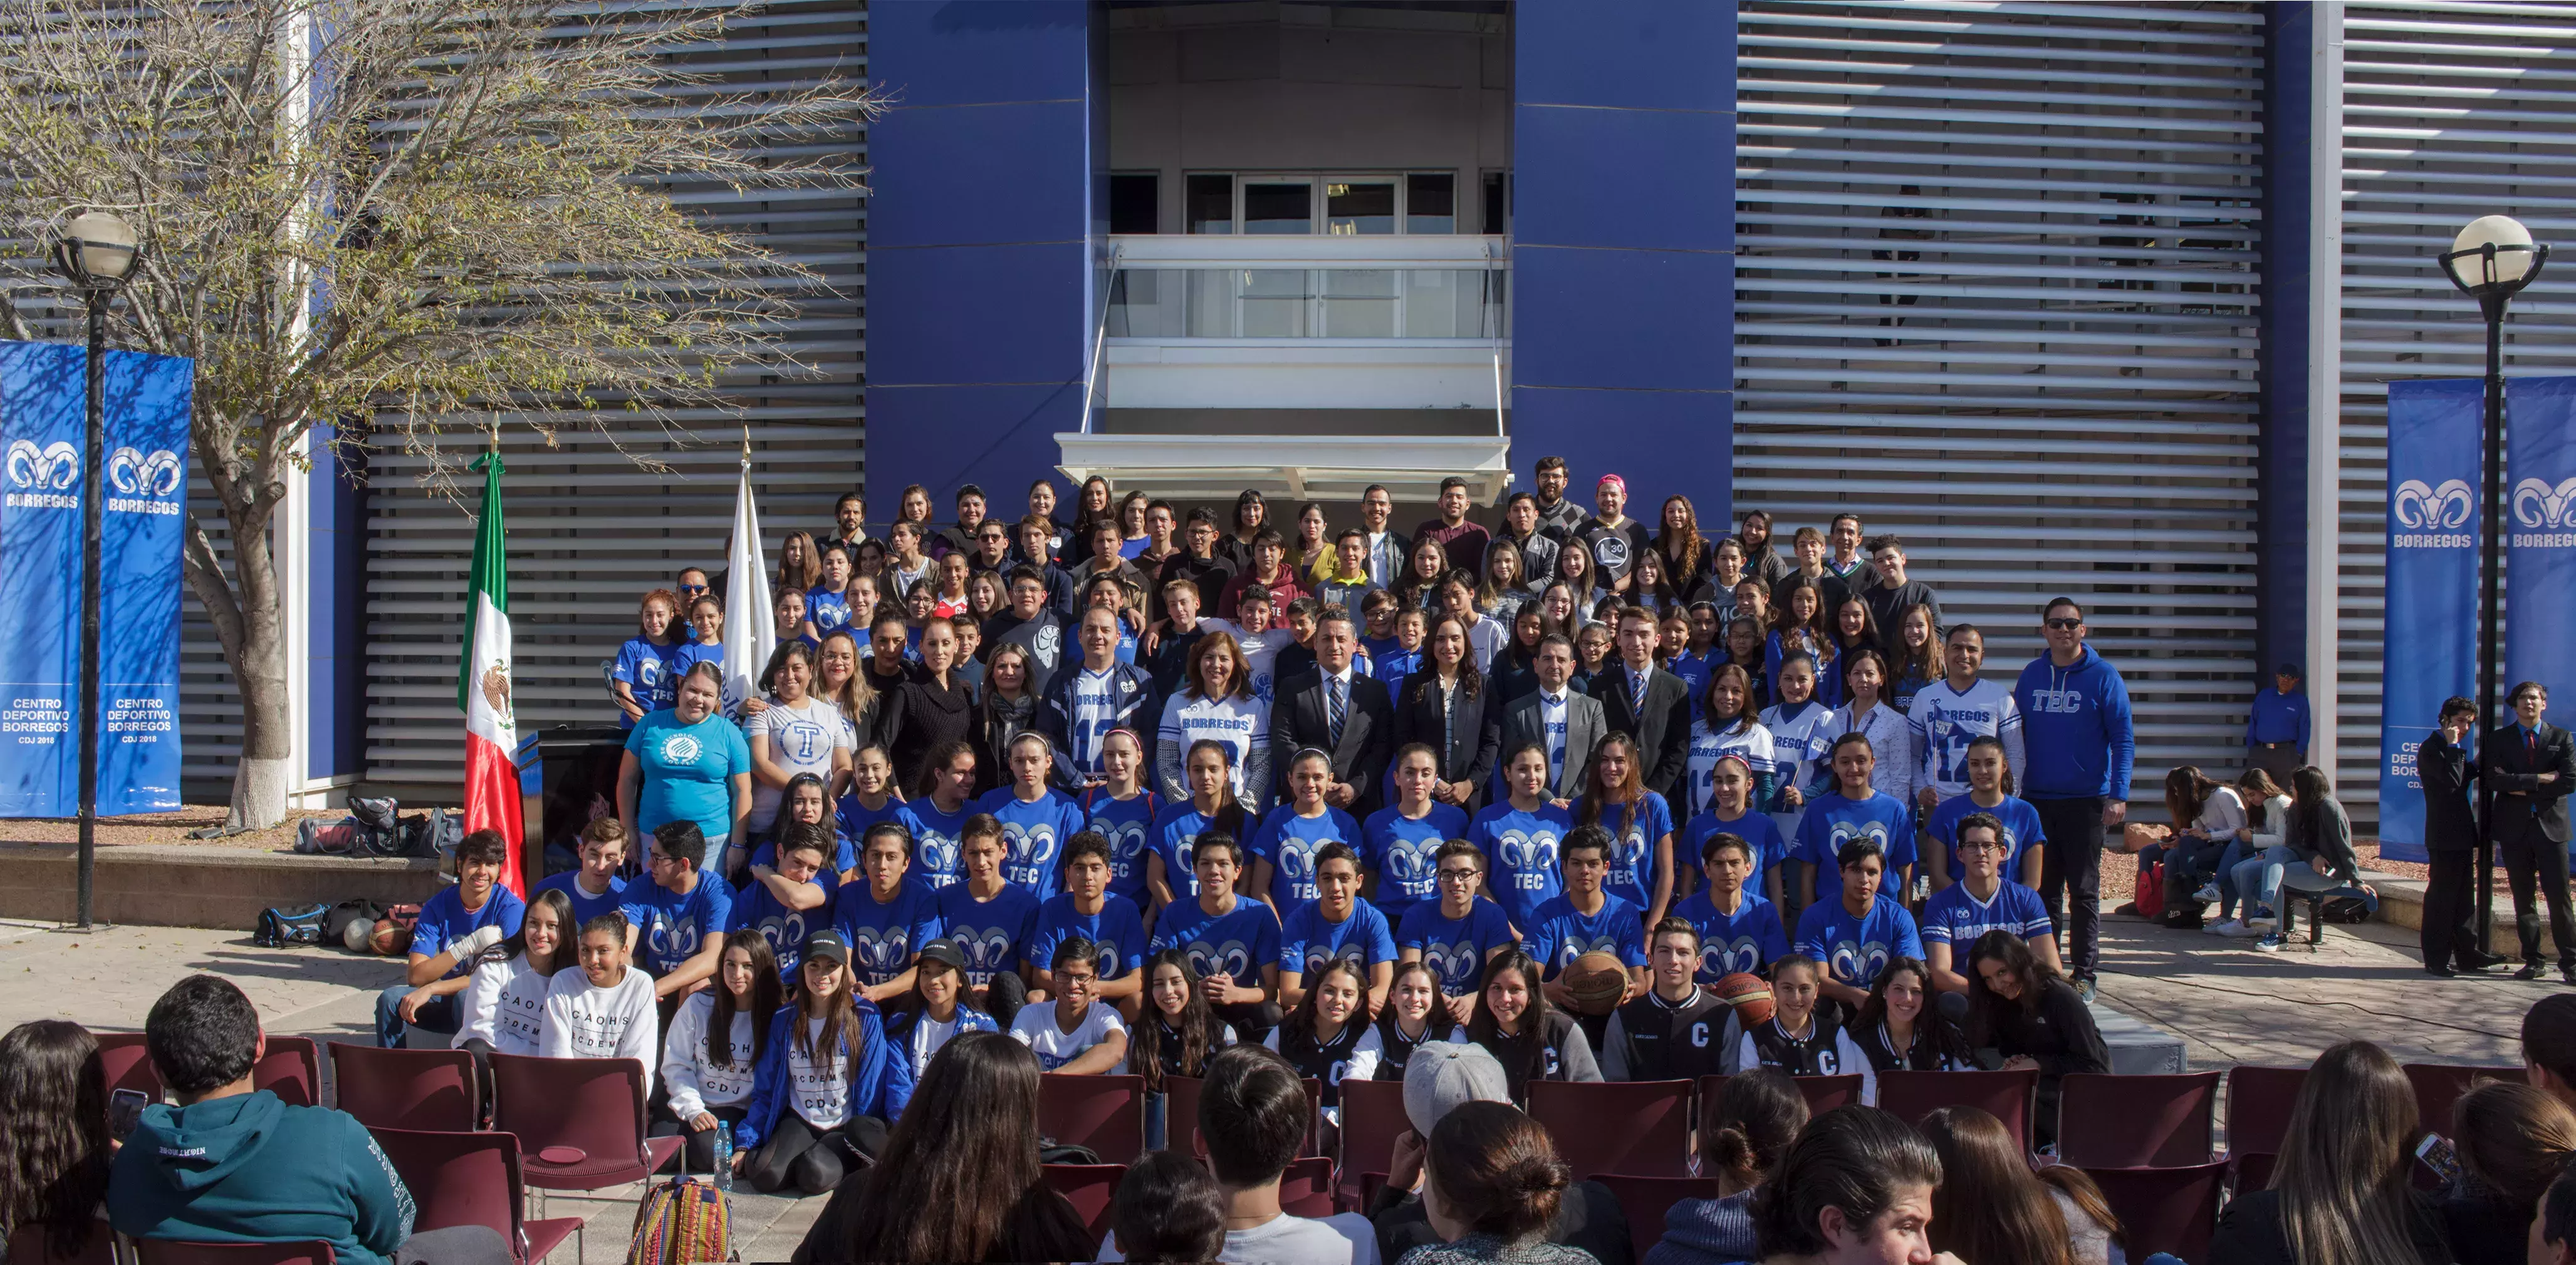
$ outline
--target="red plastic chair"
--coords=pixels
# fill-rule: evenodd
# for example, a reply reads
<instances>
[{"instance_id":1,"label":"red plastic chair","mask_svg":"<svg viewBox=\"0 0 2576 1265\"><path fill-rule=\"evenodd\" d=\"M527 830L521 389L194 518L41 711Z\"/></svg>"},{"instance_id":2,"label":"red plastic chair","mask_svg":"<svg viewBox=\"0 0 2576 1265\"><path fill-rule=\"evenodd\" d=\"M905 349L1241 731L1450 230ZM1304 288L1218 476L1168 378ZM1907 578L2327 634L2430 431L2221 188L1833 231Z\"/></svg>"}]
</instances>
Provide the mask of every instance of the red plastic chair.
<instances>
[{"instance_id":1,"label":"red plastic chair","mask_svg":"<svg viewBox=\"0 0 2576 1265\"><path fill-rule=\"evenodd\" d=\"M1059 1144L1089 1147L1104 1164L1124 1165L1144 1152L1143 1078L1132 1075L1074 1075L1042 1073L1038 1109L1038 1132Z\"/></svg>"},{"instance_id":2,"label":"red plastic chair","mask_svg":"<svg viewBox=\"0 0 2576 1265\"><path fill-rule=\"evenodd\" d=\"M35 1224L20 1225L7 1237L7 1260L14 1265L118 1265L115 1254L115 1235L108 1222L99 1219L78 1253L66 1256L51 1255L47 1252L45 1227Z\"/></svg>"},{"instance_id":3,"label":"red plastic chair","mask_svg":"<svg viewBox=\"0 0 2576 1265\"><path fill-rule=\"evenodd\" d=\"M95 1033L99 1045L107 1092L132 1088L145 1093L150 1101L159 1102L164 1091L156 1070L149 1060L143 1032L125 1033Z\"/></svg>"},{"instance_id":4,"label":"red plastic chair","mask_svg":"<svg viewBox=\"0 0 2576 1265\"><path fill-rule=\"evenodd\" d=\"M524 1184L537 1189L587 1191L645 1181L681 1151L683 1138L646 1138L644 1114L647 1088L641 1063L633 1059L573 1059L495 1054L490 1055L494 1085L494 1131L516 1134L521 1142ZM582 1233L575 1230L577 1259L587 1259Z\"/></svg>"},{"instance_id":5,"label":"red plastic chair","mask_svg":"<svg viewBox=\"0 0 2576 1265\"><path fill-rule=\"evenodd\" d=\"M1283 1176L1279 1188L1281 1210L1288 1215L1311 1218L1327 1217L1335 1214L1332 1161L1328 1157L1310 1156L1294 1160Z\"/></svg>"},{"instance_id":6,"label":"red plastic chair","mask_svg":"<svg viewBox=\"0 0 2576 1265\"><path fill-rule=\"evenodd\" d=\"M315 1041L309 1037L272 1035L266 1036L265 1052L253 1069L253 1088L269 1090L290 1106L318 1106L322 1102L318 1052Z\"/></svg>"},{"instance_id":7,"label":"red plastic chair","mask_svg":"<svg viewBox=\"0 0 2576 1265\"><path fill-rule=\"evenodd\" d=\"M1367 1194L1361 1184L1364 1173L1385 1172L1390 1167L1394 1140L1411 1126L1404 1108L1402 1081L1345 1080L1341 1087L1341 1122L1338 1195L1347 1210L1365 1210Z\"/></svg>"},{"instance_id":8,"label":"red plastic chair","mask_svg":"<svg viewBox=\"0 0 2576 1265\"><path fill-rule=\"evenodd\" d=\"M469 1225L487 1226L500 1233L520 1261L540 1262L582 1225L580 1217L527 1222L524 1215L523 1169L517 1136L504 1132L433 1132L375 1128L371 1132L389 1162L401 1176L416 1205L414 1231Z\"/></svg>"},{"instance_id":9,"label":"red plastic chair","mask_svg":"<svg viewBox=\"0 0 2576 1265\"><path fill-rule=\"evenodd\" d=\"M1301 1082L1308 1105L1308 1121L1305 1141L1299 1152L1300 1158L1317 1157L1329 1159L1322 1144L1321 1083L1318 1078L1303 1078Z\"/></svg>"},{"instance_id":10,"label":"red plastic chair","mask_svg":"<svg viewBox=\"0 0 2576 1265\"><path fill-rule=\"evenodd\" d=\"M1811 1115L1819 1115L1839 1107L1861 1103L1863 1079L1858 1073L1828 1076L1799 1076L1793 1078L1808 1105Z\"/></svg>"},{"instance_id":11,"label":"red plastic chair","mask_svg":"<svg viewBox=\"0 0 2576 1265\"><path fill-rule=\"evenodd\" d=\"M2278 1154L2298 1095L2309 1069L2239 1065L2227 1070L2226 1149L2231 1157L2254 1154Z\"/></svg>"},{"instance_id":12,"label":"red plastic chair","mask_svg":"<svg viewBox=\"0 0 2576 1265\"><path fill-rule=\"evenodd\" d=\"M2451 1132L2451 1116L2455 1102L2480 1080L2497 1079L2522 1083L2526 1074L2524 1068L2423 1064L2405 1064L2402 1069L2415 1093L2421 1128L2447 1135Z\"/></svg>"},{"instance_id":13,"label":"red plastic chair","mask_svg":"<svg viewBox=\"0 0 2576 1265\"><path fill-rule=\"evenodd\" d=\"M1389 1178L1388 1173L1371 1171L1360 1174L1359 1182L1359 1204L1355 1210L1365 1215L1375 1205Z\"/></svg>"},{"instance_id":14,"label":"red plastic chair","mask_svg":"<svg viewBox=\"0 0 2576 1265\"><path fill-rule=\"evenodd\" d=\"M1205 1149L1197 1127L1200 1094L1203 1078L1168 1076L1163 1079L1166 1098L1166 1150L1178 1149L1196 1158L1204 1159Z\"/></svg>"},{"instance_id":15,"label":"red plastic chair","mask_svg":"<svg viewBox=\"0 0 2576 1265\"><path fill-rule=\"evenodd\" d=\"M477 1122L476 1072L472 1055L464 1050L385 1049L335 1041L329 1045L339 1108L370 1128L463 1132L473 1130Z\"/></svg>"},{"instance_id":16,"label":"red plastic chair","mask_svg":"<svg viewBox=\"0 0 2576 1265\"><path fill-rule=\"evenodd\" d=\"M1603 1174L1594 1178L1614 1193L1627 1219L1634 1258L1641 1261L1664 1234L1668 1210L1685 1199L1716 1199L1720 1193L1716 1179L1679 1176L1640 1176L1620 1174Z\"/></svg>"},{"instance_id":17,"label":"red plastic chair","mask_svg":"<svg viewBox=\"0 0 2576 1265\"><path fill-rule=\"evenodd\" d=\"M336 1253L328 1242L316 1241L269 1243L212 1243L146 1239L135 1241L140 1265L335 1265Z\"/></svg>"},{"instance_id":18,"label":"red plastic chair","mask_svg":"<svg viewBox=\"0 0 2576 1265\"><path fill-rule=\"evenodd\" d=\"M1690 1081L1580 1083L1533 1080L1528 1087L1529 1114L1550 1131L1562 1158L1578 1180L1611 1173L1647 1177L1680 1177L1686 1174L1686 1153L1692 1121Z\"/></svg>"},{"instance_id":19,"label":"red plastic chair","mask_svg":"<svg viewBox=\"0 0 2576 1265\"><path fill-rule=\"evenodd\" d=\"M2204 1260L2214 1227L2220 1189L2230 1166L2224 1161L2171 1167L2083 1167L2083 1171L2094 1180L2123 1227L2130 1259L2142 1259L2157 1252L2170 1253L2186 1260Z\"/></svg>"},{"instance_id":20,"label":"red plastic chair","mask_svg":"<svg viewBox=\"0 0 2576 1265\"><path fill-rule=\"evenodd\" d=\"M1042 1178L1050 1188L1065 1196L1085 1223L1088 1232L1095 1241L1103 1240L1110 1230L1116 1191L1127 1169L1125 1165L1042 1164Z\"/></svg>"},{"instance_id":21,"label":"red plastic chair","mask_svg":"<svg viewBox=\"0 0 2576 1265\"><path fill-rule=\"evenodd\" d=\"M2231 1179L2231 1194L2238 1196L2268 1188L2279 1158L2276 1153L2260 1152L2230 1153L2230 1162L2234 1169Z\"/></svg>"},{"instance_id":22,"label":"red plastic chair","mask_svg":"<svg viewBox=\"0 0 2576 1265\"><path fill-rule=\"evenodd\" d=\"M2084 1169L2145 1167L2174 1168L2203 1165L2211 1161L2219 1071L2170 1075L2067 1074L2061 1081L2057 1143L2061 1161Z\"/></svg>"},{"instance_id":23,"label":"red plastic chair","mask_svg":"<svg viewBox=\"0 0 2576 1265\"><path fill-rule=\"evenodd\" d=\"M1918 1124L1933 1111L1945 1107L1974 1107L1992 1114L2019 1138L2025 1152L2031 1149L2037 1073L2030 1070L1990 1071L1899 1071L1877 1073L1878 1106L1910 1124Z\"/></svg>"}]
</instances>

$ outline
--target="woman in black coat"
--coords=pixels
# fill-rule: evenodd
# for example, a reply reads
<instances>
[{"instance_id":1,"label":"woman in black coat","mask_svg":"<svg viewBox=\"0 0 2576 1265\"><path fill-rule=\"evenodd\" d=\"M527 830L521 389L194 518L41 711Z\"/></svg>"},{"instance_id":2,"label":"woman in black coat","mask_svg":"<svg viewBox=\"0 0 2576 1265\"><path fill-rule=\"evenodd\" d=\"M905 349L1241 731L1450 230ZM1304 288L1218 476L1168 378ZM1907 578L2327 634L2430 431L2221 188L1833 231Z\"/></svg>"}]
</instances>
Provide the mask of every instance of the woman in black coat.
<instances>
[{"instance_id":1,"label":"woman in black coat","mask_svg":"<svg viewBox=\"0 0 2576 1265\"><path fill-rule=\"evenodd\" d=\"M1484 789L1493 772L1496 740L1484 724L1489 709L1499 704L1490 682L1476 669L1464 624L1456 617L1444 616L1437 620L1424 642L1424 666L1406 678L1397 699L1394 740L1397 748L1416 742L1430 747L1437 757L1439 782L1433 792L1434 801L1450 804L1472 814L1482 806Z\"/></svg>"},{"instance_id":2,"label":"woman in black coat","mask_svg":"<svg viewBox=\"0 0 2576 1265\"><path fill-rule=\"evenodd\" d=\"M946 621L933 621L924 633L920 647L922 672L889 691L884 700L883 727L899 786L919 786L929 754L952 741L967 741L975 737L974 693L954 676L953 665L957 644L953 630Z\"/></svg>"}]
</instances>

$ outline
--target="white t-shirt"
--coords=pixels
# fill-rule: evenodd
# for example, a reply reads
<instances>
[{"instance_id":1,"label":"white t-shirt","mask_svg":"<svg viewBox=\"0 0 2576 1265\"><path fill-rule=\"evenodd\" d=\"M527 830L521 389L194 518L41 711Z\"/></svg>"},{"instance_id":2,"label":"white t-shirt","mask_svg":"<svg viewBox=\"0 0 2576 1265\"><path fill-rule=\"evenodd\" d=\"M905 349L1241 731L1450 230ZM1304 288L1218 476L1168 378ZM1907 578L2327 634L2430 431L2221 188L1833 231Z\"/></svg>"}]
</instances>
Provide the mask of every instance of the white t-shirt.
<instances>
[{"instance_id":1,"label":"white t-shirt","mask_svg":"<svg viewBox=\"0 0 2576 1265\"><path fill-rule=\"evenodd\" d=\"M1227 633L1235 639L1249 666L1253 694L1265 705L1274 700L1275 659L1282 649L1294 643L1294 633L1282 625L1274 624L1261 633L1248 633L1231 620L1203 616L1200 622L1202 627Z\"/></svg>"},{"instance_id":2,"label":"white t-shirt","mask_svg":"<svg viewBox=\"0 0 2576 1265\"><path fill-rule=\"evenodd\" d=\"M1372 1222L1355 1212L1320 1218L1302 1218L1284 1214L1260 1226L1228 1233L1217 1259L1237 1265L1379 1265L1380 1259ZM1115 1249L1114 1234L1104 1237L1098 1259L1114 1262L1126 1259Z\"/></svg>"},{"instance_id":3,"label":"white t-shirt","mask_svg":"<svg viewBox=\"0 0 2576 1265\"><path fill-rule=\"evenodd\" d=\"M1054 1072L1101 1043L1111 1034L1127 1031L1114 1007L1095 1000L1085 1008L1083 1017L1071 1033L1063 1030L1058 1022L1056 1002L1037 1003L1021 1008L1014 1020L1010 1034L1035 1053L1043 1071ZM1127 1065L1123 1058L1108 1074L1124 1075Z\"/></svg>"},{"instance_id":4,"label":"white t-shirt","mask_svg":"<svg viewBox=\"0 0 2576 1265\"><path fill-rule=\"evenodd\" d=\"M523 953L500 961L488 961L475 969L460 1006L465 1019L451 1043L452 1048L462 1048L469 1039L483 1039L499 1053L533 1056L539 1053L546 999L551 978L529 969Z\"/></svg>"},{"instance_id":5,"label":"white t-shirt","mask_svg":"<svg viewBox=\"0 0 2576 1265\"><path fill-rule=\"evenodd\" d=\"M849 1117L849 1089L847 1055L838 1048L819 1050L820 1064L807 1058L796 1042L791 1041L786 1054L792 1105L797 1114L818 1129L827 1130L843 1125ZM825 1018L816 1017L806 1020L809 1034L807 1044L820 1043Z\"/></svg>"},{"instance_id":6,"label":"white t-shirt","mask_svg":"<svg viewBox=\"0 0 2576 1265\"><path fill-rule=\"evenodd\" d=\"M723 1063L710 1062L707 1056L707 1030L715 1007L712 989L691 996L676 1010L664 1044L664 1077L673 1114L684 1121L712 1106L732 1106L748 1100L755 1082L753 1020L748 1010L738 1010L731 1016L727 1038L728 1055Z\"/></svg>"},{"instance_id":7,"label":"white t-shirt","mask_svg":"<svg viewBox=\"0 0 2576 1265\"><path fill-rule=\"evenodd\" d=\"M646 1085L652 1083L659 1052L659 1027L653 978L639 967L628 966L620 983L606 988L593 987L585 971L576 965L556 971L549 984L539 1054L549 1058L632 1058L641 1062Z\"/></svg>"},{"instance_id":8,"label":"white t-shirt","mask_svg":"<svg viewBox=\"0 0 2576 1265\"><path fill-rule=\"evenodd\" d=\"M825 779L828 787L835 750L849 751L851 729L835 704L809 696L800 704L792 707L771 699L766 709L750 719L746 740L768 737L771 761L792 775L811 772ZM773 822L785 791L754 778L750 823L753 830L767 830Z\"/></svg>"}]
</instances>

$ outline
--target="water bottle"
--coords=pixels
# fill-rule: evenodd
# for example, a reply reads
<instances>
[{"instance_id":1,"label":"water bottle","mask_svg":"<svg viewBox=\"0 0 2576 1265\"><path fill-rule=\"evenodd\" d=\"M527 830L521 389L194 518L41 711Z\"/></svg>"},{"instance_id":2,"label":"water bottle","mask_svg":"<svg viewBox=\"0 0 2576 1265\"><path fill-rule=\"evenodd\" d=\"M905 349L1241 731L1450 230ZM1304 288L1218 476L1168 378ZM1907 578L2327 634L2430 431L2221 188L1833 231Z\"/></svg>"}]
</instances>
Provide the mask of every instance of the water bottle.
<instances>
[{"instance_id":1,"label":"water bottle","mask_svg":"<svg viewBox=\"0 0 2576 1265\"><path fill-rule=\"evenodd\" d=\"M734 1143L731 1126L720 1121L715 1130L717 1136L714 1144L715 1164L714 1180L717 1189L728 1194L733 1190L734 1172L732 1162Z\"/></svg>"}]
</instances>

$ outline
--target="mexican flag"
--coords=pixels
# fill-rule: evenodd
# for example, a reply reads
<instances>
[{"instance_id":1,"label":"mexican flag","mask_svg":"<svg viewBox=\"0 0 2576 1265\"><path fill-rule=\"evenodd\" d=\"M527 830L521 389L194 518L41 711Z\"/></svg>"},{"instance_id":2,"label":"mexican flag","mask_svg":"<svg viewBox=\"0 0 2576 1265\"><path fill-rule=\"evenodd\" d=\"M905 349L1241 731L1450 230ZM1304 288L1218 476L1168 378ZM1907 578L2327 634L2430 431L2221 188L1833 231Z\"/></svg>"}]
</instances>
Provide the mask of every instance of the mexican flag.
<instances>
[{"instance_id":1,"label":"mexican flag","mask_svg":"<svg viewBox=\"0 0 2576 1265\"><path fill-rule=\"evenodd\" d=\"M466 832L493 828L507 841L508 853L501 881L514 892L525 897L521 850L523 829L519 780L513 757L519 745L511 699L512 645L500 480L504 465L496 451L474 463L485 475L460 663L458 702L467 719L463 825Z\"/></svg>"}]
</instances>

